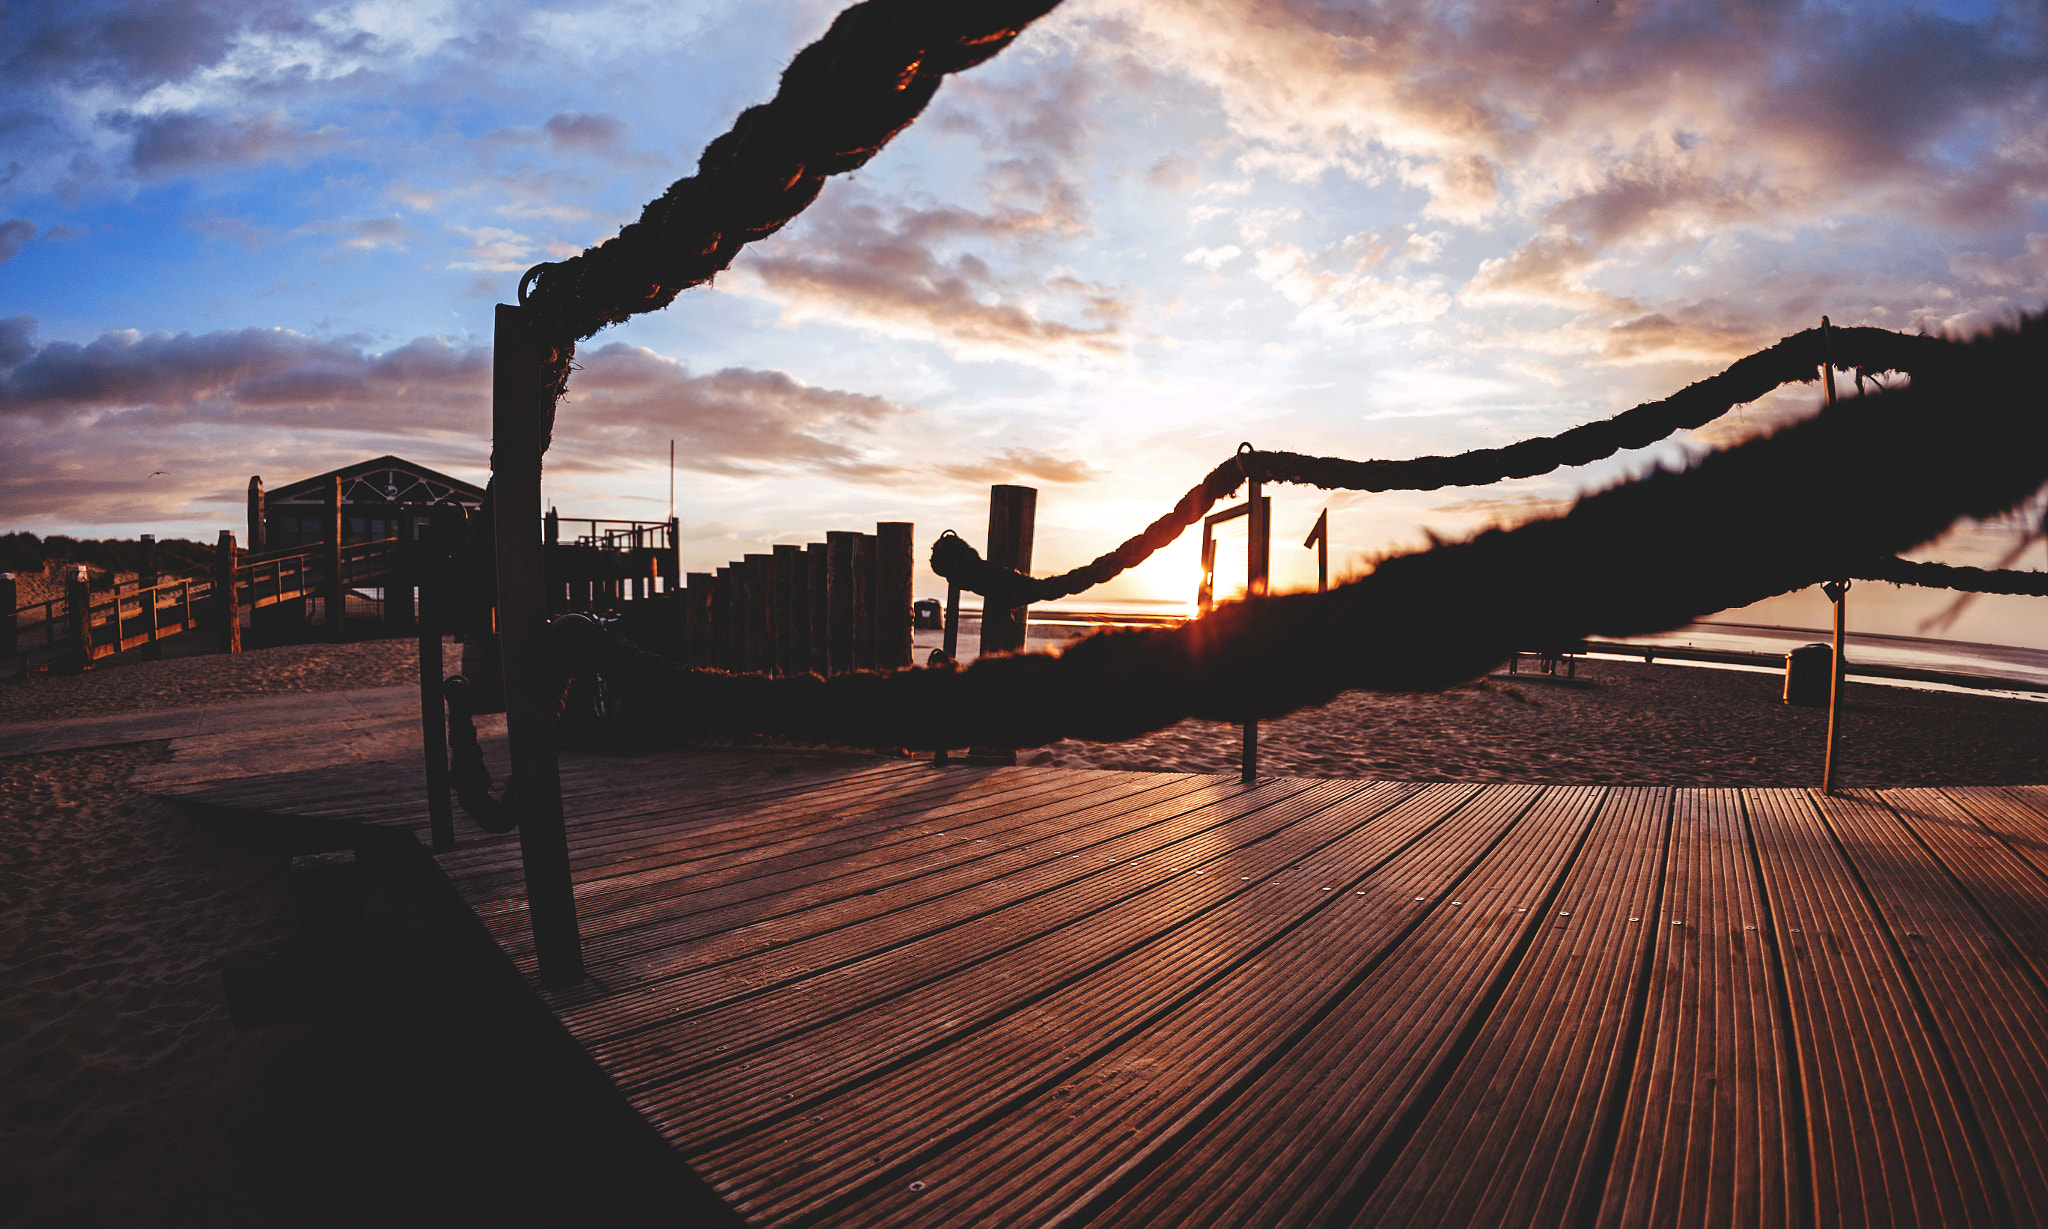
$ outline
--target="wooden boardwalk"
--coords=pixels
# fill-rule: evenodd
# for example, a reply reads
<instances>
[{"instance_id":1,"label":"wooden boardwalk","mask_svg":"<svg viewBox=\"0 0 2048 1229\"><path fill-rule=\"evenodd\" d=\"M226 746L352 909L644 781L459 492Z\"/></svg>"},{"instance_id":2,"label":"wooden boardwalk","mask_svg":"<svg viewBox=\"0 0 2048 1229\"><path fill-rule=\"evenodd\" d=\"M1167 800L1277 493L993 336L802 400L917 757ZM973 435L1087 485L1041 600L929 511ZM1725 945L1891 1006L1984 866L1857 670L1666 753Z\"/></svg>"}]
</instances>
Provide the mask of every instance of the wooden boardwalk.
<instances>
[{"instance_id":1,"label":"wooden boardwalk","mask_svg":"<svg viewBox=\"0 0 2048 1229\"><path fill-rule=\"evenodd\" d=\"M1798 790L1553 787L1207 777L737 754L565 761L564 785L589 980L541 997L631 1104L750 1223L761 1225L2048 1225L2048 787L1884 790L1829 799ZM420 785L387 767L249 779L185 795L207 805L424 828ZM532 970L516 839L483 837L438 860L507 953Z\"/></svg>"}]
</instances>

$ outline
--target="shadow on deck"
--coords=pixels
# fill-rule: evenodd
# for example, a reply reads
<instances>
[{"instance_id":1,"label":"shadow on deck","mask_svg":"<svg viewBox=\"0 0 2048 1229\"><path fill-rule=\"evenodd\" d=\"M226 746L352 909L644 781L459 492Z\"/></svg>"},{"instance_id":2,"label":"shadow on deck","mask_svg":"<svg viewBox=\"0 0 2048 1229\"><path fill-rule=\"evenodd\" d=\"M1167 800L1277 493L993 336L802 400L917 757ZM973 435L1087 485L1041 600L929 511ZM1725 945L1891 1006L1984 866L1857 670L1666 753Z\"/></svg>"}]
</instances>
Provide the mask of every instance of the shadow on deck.
<instances>
[{"instance_id":1,"label":"shadow on deck","mask_svg":"<svg viewBox=\"0 0 2048 1229\"><path fill-rule=\"evenodd\" d=\"M588 979L555 992L535 989L516 838L475 833L426 871L496 976L464 984L415 967L416 985L529 1019L560 1059L549 1078L614 1127L603 1149L689 1224L719 1215L692 1172L747 1223L759 1225L1360 1225L2048 1223L2048 787L1883 790L1830 799L1799 791L1430 784L963 767L818 754L704 753L564 761L564 787ZM425 814L417 769L380 765L248 779L168 796L216 819L313 846L386 847L423 865Z\"/></svg>"}]
</instances>

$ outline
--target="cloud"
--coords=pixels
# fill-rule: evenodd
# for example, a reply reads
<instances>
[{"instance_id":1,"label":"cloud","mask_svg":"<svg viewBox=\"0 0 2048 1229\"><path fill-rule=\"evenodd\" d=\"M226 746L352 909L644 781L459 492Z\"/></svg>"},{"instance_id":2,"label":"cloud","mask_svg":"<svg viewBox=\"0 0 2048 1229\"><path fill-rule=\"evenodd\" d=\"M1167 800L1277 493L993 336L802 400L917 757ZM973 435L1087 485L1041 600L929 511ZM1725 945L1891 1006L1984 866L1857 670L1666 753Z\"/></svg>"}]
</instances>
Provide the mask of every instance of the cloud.
<instances>
[{"instance_id":1,"label":"cloud","mask_svg":"<svg viewBox=\"0 0 2048 1229\"><path fill-rule=\"evenodd\" d=\"M587 445L582 465L604 467L612 458L654 455L671 436L678 441L677 464L704 472L735 475L775 470L811 471L872 479L901 471L871 439L876 430L910 411L883 398L811 386L788 373L735 367L697 376L680 362L643 347L614 343L582 356L560 417L560 439Z\"/></svg>"},{"instance_id":2,"label":"cloud","mask_svg":"<svg viewBox=\"0 0 2048 1229\"><path fill-rule=\"evenodd\" d=\"M0 263L11 260L36 233L36 227L26 219L11 219L0 223Z\"/></svg>"},{"instance_id":3,"label":"cloud","mask_svg":"<svg viewBox=\"0 0 2048 1229\"><path fill-rule=\"evenodd\" d=\"M1992 4L1965 18L1917 6L1734 6L1691 0L1642 7L1522 0L1478 7L1405 1L1345 6L1310 0L1193 0L1171 5L1101 0L1069 20L1086 28L1071 39L1105 60L1141 55L1155 72L1207 89L1234 136L1241 168L1307 183L1331 171L1371 184L1394 178L1426 193L1423 215L1476 226L1515 216L1561 224L1596 245L1660 241L1746 220L1817 222L1844 212L1887 212L1960 227L2025 216L2048 192L2048 29L2028 6Z\"/></svg>"},{"instance_id":4,"label":"cloud","mask_svg":"<svg viewBox=\"0 0 2048 1229\"><path fill-rule=\"evenodd\" d=\"M33 317L0 318L0 501L16 518L49 517L82 524L168 517L239 491L250 472L282 472L287 479L383 452L398 452L427 464L473 473L489 451L491 357L489 347L424 336L378 353L348 340L324 340L280 329L224 330L205 334L114 332L85 343L38 340ZM735 367L699 375L648 349L616 343L583 354L559 418L549 471L614 472L666 454L666 440L677 439L679 466L706 473L808 472L869 481L904 472L878 432L911 412L883 398L813 386L786 372Z\"/></svg>"},{"instance_id":5,"label":"cloud","mask_svg":"<svg viewBox=\"0 0 2048 1229\"><path fill-rule=\"evenodd\" d=\"M616 149L623 140L626 125L615 116L604 113L583 113L568 111L551 116L542 127L556 151L590 150L604 152Z\"/></svg>"},{"instance_id":6,"label":"cloud","mask_svg":"<svg viewBox=\"0 0 2048 1229\"><path fill-rule=\"evenodd\" d=\"M1411 246L1404 235L1400 242L1374 232L1359 232L1314 253L1294 244L1272 244L1257 251L1253 272L1299 309L1296 324L1341 333L1361 326L1425 322L1443 314L1453 303L1439 275L1413 277L1393 271L1411 257L1429 257L1435 251L1427 244Z\"/></svg>"},{"instance_id":7,"label":"cloud","mask_svg":"<svg viewBox=\"0 0 2048 1229\"><path fill-rule=\"evenodd\" d=\"M129 164L136 173L147 177L260 162L274 159L287 160L327 151L335 144L336 132L294 130L287 115L280 111L253 118L220 117L201 113L174 112L151 115L119 114L109 125L132 136Z\"/></svg>"},{"instance_id":8,"label":"cloud","mask_svg":"<svg viewBox=\"0 0 2048 1229\"><path fill-rule=\"evenodd\" d=\"M1468 304L1531 304L1612 314L1631 311L1635 305L1587 285L1586 276L1598 270L1603 262L1595 251L1566 232L1561 226L1533 236L1523 247L1508 256L1485 259L1459 295Z\"/></svg>"},{"instance_id":9,"label":"cloud","mask_svg":"<svg viewBox=\"0 0 2048 1229\"><path fill-rule=\"evenodd\" d=\"M1103 472L1079 460L1017 448L1011 448L978 462L939 465L938 471L947 476L974 483L1001 483L1021 478L1033 478L1046 482L1066 484L1089 482L1103 476Z\"/></svg>"},{"instance_id":10,"label":"cloud","mask_svg":"<svg viewBox=\"0 0 2048 1229\"><path fill-rule=\"evenodd\" d=\"M812 319L847 322L901 336L936 341L963 355L1039 359L1122 352L1131 342L1124 326L1131 307L1126 293L1059 272L1002 271L991 261L1030 253L1039 239L1076 234L1081 228L1077 201L1068 185L1053 184L1037 208L995 207L985 213L948 205L924 209L867 200L850 191L831 192L774 242L755 245L734 264L734 278L725 284L779 304L786 325Z\"/></svg>"}]
</instances>

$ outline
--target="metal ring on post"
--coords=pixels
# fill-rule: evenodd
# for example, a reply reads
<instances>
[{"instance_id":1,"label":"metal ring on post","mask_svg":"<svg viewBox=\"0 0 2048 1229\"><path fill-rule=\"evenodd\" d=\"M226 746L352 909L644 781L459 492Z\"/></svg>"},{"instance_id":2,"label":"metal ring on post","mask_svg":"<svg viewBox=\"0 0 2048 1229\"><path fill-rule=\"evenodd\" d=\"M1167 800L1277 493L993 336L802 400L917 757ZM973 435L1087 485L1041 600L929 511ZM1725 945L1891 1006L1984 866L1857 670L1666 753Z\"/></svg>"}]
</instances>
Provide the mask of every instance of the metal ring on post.
<instances>
[{"instance_id":1,"label":"metal ring on post","mask_svg":"<svg viewBox=\"0 0 2048 1229\"><path fill-rule=\"evenodd\" d=\"M517 286L517 301L520 306L527 305L529 290L532 284L544 270L557 267L557 262L542 262L530 268L522 274Z\"/></svg>"}]
</instances>

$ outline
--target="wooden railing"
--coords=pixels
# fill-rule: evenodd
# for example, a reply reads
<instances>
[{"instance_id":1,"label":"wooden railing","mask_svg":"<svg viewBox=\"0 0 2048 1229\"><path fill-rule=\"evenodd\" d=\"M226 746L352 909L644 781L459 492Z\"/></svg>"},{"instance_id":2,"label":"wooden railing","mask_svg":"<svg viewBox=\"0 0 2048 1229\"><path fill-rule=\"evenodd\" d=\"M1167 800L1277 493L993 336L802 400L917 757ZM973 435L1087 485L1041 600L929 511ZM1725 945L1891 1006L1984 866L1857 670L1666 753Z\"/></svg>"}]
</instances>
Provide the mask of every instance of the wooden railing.
<instances>
[{"instance_id":1,"label":"wooden railing","mask_svg":"<svg viewBox=\"0 0 2048 1229\"><path fill-rule=\"evenodd\" d=\"M76 575L68 581L66 595L15 607L11 580L0 586L0 597L12 612L0 634L0 660L14 661L25 674L34 655L78 667L104 657L155 644L169 637L209 626L224 631L230 613L239 626L241 609L256 610L319 595L332 601L336 589L344 596L350 586L404 577L404 558L398 538L343 545L338 552L326 543L241 557L234 564L235 590L224 604L217 577L175 578L110 593L95 593ZM329 571L338 573L340 586L333 586ZM337 622L343 612L336 610L329 616Z\"/></svg>"}]
</instances>

